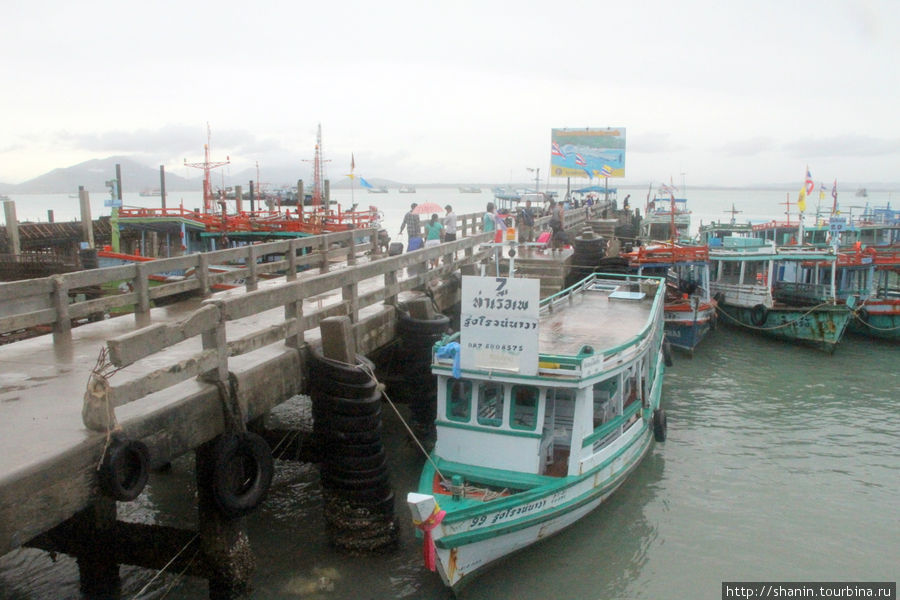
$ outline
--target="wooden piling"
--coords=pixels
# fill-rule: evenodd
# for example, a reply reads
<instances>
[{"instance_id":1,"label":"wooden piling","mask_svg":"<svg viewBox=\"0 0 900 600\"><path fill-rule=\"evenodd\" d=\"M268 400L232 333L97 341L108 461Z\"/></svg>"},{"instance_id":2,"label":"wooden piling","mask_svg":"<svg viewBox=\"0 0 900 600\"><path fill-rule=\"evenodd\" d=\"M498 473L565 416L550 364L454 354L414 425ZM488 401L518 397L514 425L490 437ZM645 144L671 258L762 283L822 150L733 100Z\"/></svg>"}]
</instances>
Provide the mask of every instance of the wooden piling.
<instances>
[{"instance_id":1,"label":"wooden piling","mask_svg":"<svg viewBox=\"0 0 900 600\"><path fill-rule=\"evenodd\" d=\"M3 201L5 215L7 233L9 241L9 253L14 254L21 254L21 246L15 207L15 203L10 200Z\"/></svg>"},{"instance_id":2,"label":"wooden piling","mask_svg":"<svg viewBox=\"0 0 900 600\"><path fill-rule=\"evenodd\" d=\"M93 223L91 217L89 193L83 186L79 186L79 197L81 220L84 240L90 248L94 247Z\"/></svg>"},{"instance_id":3,"label":"wooden piling","mask_svg":"<svg viewBox=\"0 0 900 600\"><path fill-rule=\"evenodd\" d=\"M166 209L166 190L165 169L164 165L160 165L160 185L161 207L162 209Z\"/></svg>"}]
</instances>

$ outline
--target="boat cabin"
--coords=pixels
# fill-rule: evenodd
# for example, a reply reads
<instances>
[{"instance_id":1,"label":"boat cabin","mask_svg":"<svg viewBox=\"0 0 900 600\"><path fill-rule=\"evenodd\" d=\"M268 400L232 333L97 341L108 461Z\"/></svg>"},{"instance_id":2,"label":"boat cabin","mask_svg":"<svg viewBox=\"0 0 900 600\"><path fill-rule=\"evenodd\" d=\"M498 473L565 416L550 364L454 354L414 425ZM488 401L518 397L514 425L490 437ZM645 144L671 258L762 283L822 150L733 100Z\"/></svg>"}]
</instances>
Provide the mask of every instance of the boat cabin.
<instances>
[{"instance_id":1,"label":"boat cabin","mask_svg":"<svg viewBox=\"0 0 900 600\"><path fill-rule=\"evenodd\" d=\"M663 333L661 325L663 293L659 278L642 278L642 283L600 284L571 303L567 298L555 312L545 306L541 319L539 375L525 376L510 372L464 371L459 378L453 376L449 359L436 358L433 368L438 380L435 454L454 469L462 471L467 479L489 487L520 489L539 484L533 476L567 477L580 474L603 462L634 437L649 418L652 397L658 398L661 391L661 353L649 351L660 346ZM604 304L602 312L594 303Z\"/></svg>"}]
</instances>

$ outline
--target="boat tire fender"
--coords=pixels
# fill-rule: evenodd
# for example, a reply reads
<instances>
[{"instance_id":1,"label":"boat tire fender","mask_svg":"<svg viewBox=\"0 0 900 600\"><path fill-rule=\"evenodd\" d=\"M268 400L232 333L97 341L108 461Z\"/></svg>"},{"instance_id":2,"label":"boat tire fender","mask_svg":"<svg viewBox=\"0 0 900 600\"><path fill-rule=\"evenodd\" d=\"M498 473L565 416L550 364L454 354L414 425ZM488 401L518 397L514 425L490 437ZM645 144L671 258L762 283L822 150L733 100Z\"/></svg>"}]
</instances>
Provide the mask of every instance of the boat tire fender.
<instances>
[{"instance_id":1,"label":"boat tire fender","mask_svg":"<svg viewBox=\"0 0 900 600\"><path fill-rule=\"evenodd\" d=\"M653 420L652 424L654 437L657 442L665 442L667 435L667 419L665 411L663 408L658 408L653 413Z\"/></svg>"},{"instance_id":2,"label":"boat tire fender","mask_svg":"<svg viewBox=\"0 0 900 600\"><path fill-rule=\"evenodd\" d=\"M750 319L753 325L759 327L763 326L766 322L768 314L767 308L763 304L758 304L753 307L750 312Z\"/></svg>"},{"instance_id":3,"label":"boat tire fender","mask_svg":"<svg viewBox=\"0 0 900 600\"><path fill-rule=\"evenodd\" d=\"M213 451L212 488L212 495L221 513L227 517L234 518L244 516L259 506L265 498L269 489L274 471L274 466L271 451L265 440L260 436L251 432L243 432L234 434L224 434L219 438Z\"/></svg>"},{"instance_id":4,"label":"boat tire fender","mask_svg":"<svg viewBox=\"0 0 900 600\"><path fill-rule=\"evenodd\" d=\"M118 438L113 438L105 453L98 472L101 489L107 495L119 501L131 501L138 497L146 485L149 475L149 450L143 442Z\"/></svg>"},{"instance_id":5,"label":"boat tire fender","mask_svg":"<svg viewBox=\"0 0 900 600\"><path fill-rule=\"evenodd\" d=\"M868 323L870 318L870 312L864 307L860 307L856 313L857 317L860 321L864 323Z\"/></svg>"}]
</instances>

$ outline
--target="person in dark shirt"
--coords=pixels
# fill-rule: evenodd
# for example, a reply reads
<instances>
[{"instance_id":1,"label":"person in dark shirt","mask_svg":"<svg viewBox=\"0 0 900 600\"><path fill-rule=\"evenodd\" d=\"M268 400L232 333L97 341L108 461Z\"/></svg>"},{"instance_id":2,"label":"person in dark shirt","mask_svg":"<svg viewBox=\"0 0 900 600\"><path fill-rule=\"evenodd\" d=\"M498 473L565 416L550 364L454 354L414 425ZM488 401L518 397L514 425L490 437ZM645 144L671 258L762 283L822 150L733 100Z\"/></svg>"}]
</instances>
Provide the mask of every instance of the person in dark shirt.
<instances>
[{"instance_id":1,"label":"person in dark shirt","mask_svg":"<svg viewBox=\"0 0 900 600\"><path fill-rule=\"evenodd\" d=\"M400 235L406 229L409 240L416 237L421 237L421 232L419 215L416 214L412 211L418 206L417 203L412 203L410 207L410 211L405 214L400 230Z\"/></svg>"}]
</instances>

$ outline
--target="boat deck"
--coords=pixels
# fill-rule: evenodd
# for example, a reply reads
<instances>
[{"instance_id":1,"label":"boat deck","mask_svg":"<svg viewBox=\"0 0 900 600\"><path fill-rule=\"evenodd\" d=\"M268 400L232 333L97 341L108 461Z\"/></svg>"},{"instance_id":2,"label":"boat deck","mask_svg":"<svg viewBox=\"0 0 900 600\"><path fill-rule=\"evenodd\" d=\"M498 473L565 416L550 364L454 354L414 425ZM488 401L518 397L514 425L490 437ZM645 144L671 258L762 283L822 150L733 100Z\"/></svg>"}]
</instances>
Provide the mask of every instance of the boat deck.
<instances>
[{"instance_id":1,"label":"boat deck","mask_svg":"<svg viewBox=\"0 0 900 600\"><path fill-rule=\"evenodd\" d=\"M615 297L621 293L611 294L612 290L602 289L590 289L574 295L571 303L565 301L555 307L552 313L541 315L539 341L539 350L541 354L578 355L583 345L591 346L597 351L617 346L630 340L646 327L651 315L656 287L652 286L642 298Z\"/></svg>"}]
</instances>

